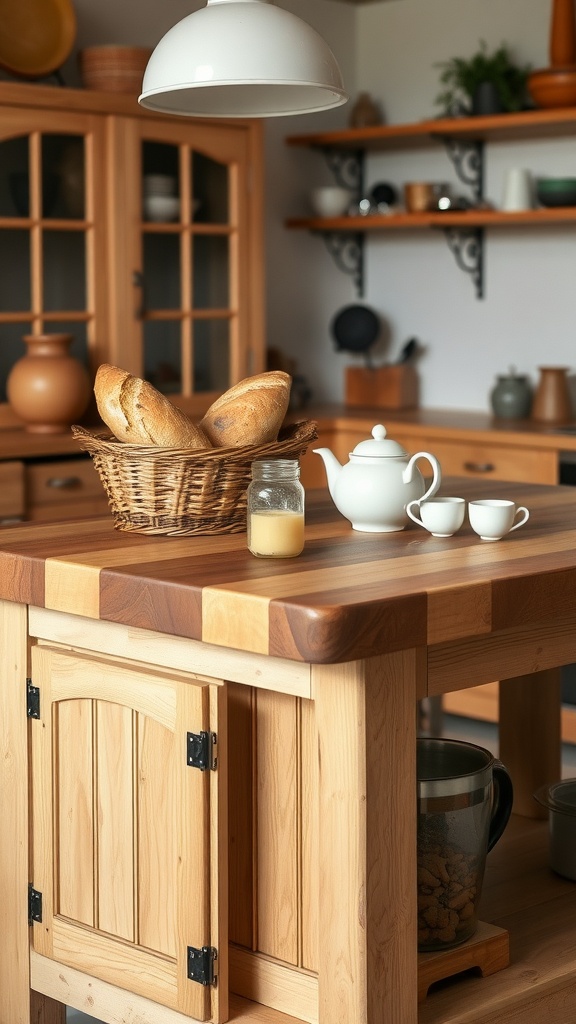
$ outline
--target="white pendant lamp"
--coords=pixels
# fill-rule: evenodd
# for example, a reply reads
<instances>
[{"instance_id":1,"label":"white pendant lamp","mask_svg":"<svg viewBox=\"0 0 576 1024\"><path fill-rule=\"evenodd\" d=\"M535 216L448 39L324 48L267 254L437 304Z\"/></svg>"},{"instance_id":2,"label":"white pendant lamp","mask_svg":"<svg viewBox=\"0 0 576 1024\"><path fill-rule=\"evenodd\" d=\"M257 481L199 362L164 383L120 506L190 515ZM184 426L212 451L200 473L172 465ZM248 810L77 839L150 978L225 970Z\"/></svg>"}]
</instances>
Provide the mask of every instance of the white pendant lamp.
<instances>
[{"instance_id":1,"label":"white pendant lamp","mask_svg":"<svg viewBox=\"0 0 576 1024\"><path fill-rule=\"evenodd\" d=\"M140 104L156 112L193 116L224 117L263 117L315 112L340 105L347 100L340 71L334 55L322 37L305 22L274 4L274 0L207 0L207 6L178 22L160 41L152 54L144 74Z\"/></svg>"}]
</instances>

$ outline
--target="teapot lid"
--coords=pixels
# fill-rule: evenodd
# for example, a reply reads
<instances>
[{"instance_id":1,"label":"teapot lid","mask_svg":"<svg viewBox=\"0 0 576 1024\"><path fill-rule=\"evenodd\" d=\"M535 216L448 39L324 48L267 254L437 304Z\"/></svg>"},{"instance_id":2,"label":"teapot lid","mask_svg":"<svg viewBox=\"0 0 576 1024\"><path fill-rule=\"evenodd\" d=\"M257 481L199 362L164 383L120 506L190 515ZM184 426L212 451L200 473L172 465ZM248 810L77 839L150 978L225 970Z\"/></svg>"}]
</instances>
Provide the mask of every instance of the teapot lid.
<instances>
[{"instance_id":1,"label":"teapot lid","mask_svg":"<svg viewBox=\"0 0 576 1024\"><path fill-rule=\"evenodd\" d=\"M352 455L375 457L405 456L407 453L400 443L386 437L386 428L381 424L377 424L372 430L372 439L368 439L361 442L353 449Z\"/></svg>"}]
</instances>

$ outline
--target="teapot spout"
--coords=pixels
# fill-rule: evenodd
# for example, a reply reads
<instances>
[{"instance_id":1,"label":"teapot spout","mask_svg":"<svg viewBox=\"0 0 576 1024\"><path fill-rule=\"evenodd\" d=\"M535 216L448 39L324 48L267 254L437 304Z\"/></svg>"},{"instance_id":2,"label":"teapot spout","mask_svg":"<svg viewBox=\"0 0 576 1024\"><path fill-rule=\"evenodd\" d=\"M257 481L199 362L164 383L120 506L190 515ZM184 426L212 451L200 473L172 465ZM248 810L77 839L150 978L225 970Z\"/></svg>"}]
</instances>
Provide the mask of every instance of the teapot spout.
<instances>
[{"instance_id":1,"label":"teapot spout","mask_svg":"<svg viewBox=\"0 0 576 1024\"><path fill-rule=\"evenodd\" d=\"M319 455L323 460L325 466L329 491L333 499L336 483L339 475L343 467L331 450L327 448L313 449L314 453Z\"/></svg>"}]
</instances>

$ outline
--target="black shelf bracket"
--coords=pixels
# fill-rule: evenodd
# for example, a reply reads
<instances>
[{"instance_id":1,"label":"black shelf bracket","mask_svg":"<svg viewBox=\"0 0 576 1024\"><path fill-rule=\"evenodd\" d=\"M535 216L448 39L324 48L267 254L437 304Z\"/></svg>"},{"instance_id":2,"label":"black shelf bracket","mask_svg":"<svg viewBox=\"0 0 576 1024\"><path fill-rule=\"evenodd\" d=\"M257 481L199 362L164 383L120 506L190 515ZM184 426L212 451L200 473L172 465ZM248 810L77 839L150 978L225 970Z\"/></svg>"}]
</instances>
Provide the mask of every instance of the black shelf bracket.
<instances>
[{"instance_id":1,"label":"black shelf bracket","mask_svg":"<svg viewBox=\"0 0 576 1024\"><path fill-rule=\"evenodd\" d=\"M479 300L484 297L484 228L443 228L446 240L459 268L470 276L475 288L476 296Z\"/></svg>"},{"instance_id":2,"label":"black shelf bracket","mask_svg":"<svg viewBox=\"0 0 576 1024\"><path fill-rule=\"evenodd\" d=\"M359 197L363 196L365 155L363 150L340 150L330 147L320 147L324 155L326 162L338 185L355 191Z\"/></svg>"},{"instance_id":3,"label":"black shelf bracket","mask_svg":"<svg viewBox=\"0 0 576 1024\"><path fill-rule=\"evenodd\" d=\"M445 148L460 181L471 188L476 201L481 201L484 197L484 140L462 140L451 137L442 137Z\"/></svg>"},{"instance_id":4,"label":"black shelf bracket","mask_svg":"<svg viewBox=\"0 0 576 1024\"><path fill-rule=\"evenodd\" d=\"M326 246L338 269L353 278L357 297L363 297L364 291L364 243L365 237L363 232L333 231L320 231L324 239Z\"/></svg>"}]
</instances>

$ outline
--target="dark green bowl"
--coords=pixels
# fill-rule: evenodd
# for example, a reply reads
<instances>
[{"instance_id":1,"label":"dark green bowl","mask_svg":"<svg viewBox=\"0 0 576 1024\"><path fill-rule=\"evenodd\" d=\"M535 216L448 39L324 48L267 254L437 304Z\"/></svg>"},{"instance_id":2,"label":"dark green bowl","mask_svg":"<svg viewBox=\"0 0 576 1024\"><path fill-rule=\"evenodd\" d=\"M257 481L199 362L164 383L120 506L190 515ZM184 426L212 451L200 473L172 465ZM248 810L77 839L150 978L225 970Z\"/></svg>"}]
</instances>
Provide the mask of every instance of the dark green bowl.
<instances>
[{"instance_id":1,"label":"dark green bowl","mask_svg":"<svg viewBox=\"0 0 576 1024\"><path fill-rule=\"evenodd\" d=\"M572 206L576 205L576 177L568 177L564 178L541 178L537 180L536 187L536 192L537 198L540 204L546 207L559 207Z\"/></svg>"}]
</instances>

